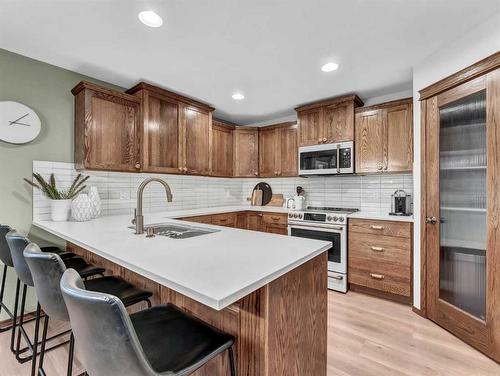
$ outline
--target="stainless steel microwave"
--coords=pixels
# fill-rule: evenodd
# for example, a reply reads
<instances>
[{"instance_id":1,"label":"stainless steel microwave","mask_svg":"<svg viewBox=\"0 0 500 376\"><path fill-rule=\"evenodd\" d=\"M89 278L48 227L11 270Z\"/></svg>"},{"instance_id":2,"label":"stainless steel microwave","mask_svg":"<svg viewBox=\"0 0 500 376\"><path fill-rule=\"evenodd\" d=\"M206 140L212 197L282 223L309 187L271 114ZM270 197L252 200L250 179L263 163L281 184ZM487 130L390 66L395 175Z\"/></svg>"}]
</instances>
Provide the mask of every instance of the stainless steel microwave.
<instances>
[{"instance_id":1,"label":"stainless steel microwave","mask_svg":"<svg viewBox=\"0 0 500 376\"><path fill-rule=\"evenodd\" d=\"M350 174L354 173L354 143L351 141L346 142L299 147L298 163L299 175L303 176L308 175L321 175L344 174Z\"/></svg>"}]
</instances>

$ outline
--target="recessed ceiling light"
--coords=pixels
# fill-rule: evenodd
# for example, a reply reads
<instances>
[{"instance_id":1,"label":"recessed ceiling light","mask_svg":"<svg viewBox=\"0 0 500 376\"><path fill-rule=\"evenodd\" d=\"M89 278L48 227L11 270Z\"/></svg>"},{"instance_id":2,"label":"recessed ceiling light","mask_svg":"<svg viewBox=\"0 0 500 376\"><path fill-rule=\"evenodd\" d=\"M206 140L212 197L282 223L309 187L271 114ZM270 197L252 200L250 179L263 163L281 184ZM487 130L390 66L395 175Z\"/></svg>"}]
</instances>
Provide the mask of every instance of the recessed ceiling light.
<instances>
[{"instance_id":1,"label":"recessed ceiling light","mask_svg":"<svg viewBox=\"0 0 500 376\"><path fill-rule=\"evenodd\" d=\"M162 26L163 25L163 21L161 17L159 15L152 11L143 11L138 14L138 16L139 20L144 24L150 27L152 27L157 28Z\"/></svg>"},{"instance_id":2,"label":"recessed ceiling light","mask_svg":"<svg viewBox=\"0 0 500 376\"><path fill-rule=\"evenodd\" d=\"M336 70L339 68L339 64L333 62L329 62L325 64L321 67L321 70L324 72L331 72Z\"/></svg>"},{"instance_id":3,"label":"recessed ceiling light","mask_svg":"<svg viewBox=\"0 0 500 376\"><path fill-rule=\"evenodd\" d=\"M244 99L246 97L241 93L234 93L232 96L233 99L239 101Z\"/></svg>"}]
</instances>

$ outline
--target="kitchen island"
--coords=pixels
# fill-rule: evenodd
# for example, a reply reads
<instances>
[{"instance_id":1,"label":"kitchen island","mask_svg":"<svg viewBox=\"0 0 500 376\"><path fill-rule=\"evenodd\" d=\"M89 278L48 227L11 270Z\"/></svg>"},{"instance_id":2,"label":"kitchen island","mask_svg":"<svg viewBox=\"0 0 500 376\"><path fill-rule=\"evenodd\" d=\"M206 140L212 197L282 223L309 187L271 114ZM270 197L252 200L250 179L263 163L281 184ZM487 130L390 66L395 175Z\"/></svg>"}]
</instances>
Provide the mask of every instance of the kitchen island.
<instances>
[{"instance_id":1,"label":"kitchen island","mask_svg":"<svg viewBox=\"0 0 500 376\"><path fill-rule=\"evenodd\" d=\"M152 238L134 234L130 226L130 216L109 216L86 222L65 222L35 221L34 225L66 240L70 250L82 256L94 264L103 266L110 272L153 292L153 304L171 302L215 326L235 336L238 374L259 376L290 375L326 375L327 337L327 258L326 251L331 245L327 242L196 223L196 227L217 231L212 233L185 239L173 239L157 235ZM228 370L226 357L216 357L195 375L226 375ZM155 213L146 216L146 223L194 224L171 219L171 213Z\"/></svg>"}]
</instances>

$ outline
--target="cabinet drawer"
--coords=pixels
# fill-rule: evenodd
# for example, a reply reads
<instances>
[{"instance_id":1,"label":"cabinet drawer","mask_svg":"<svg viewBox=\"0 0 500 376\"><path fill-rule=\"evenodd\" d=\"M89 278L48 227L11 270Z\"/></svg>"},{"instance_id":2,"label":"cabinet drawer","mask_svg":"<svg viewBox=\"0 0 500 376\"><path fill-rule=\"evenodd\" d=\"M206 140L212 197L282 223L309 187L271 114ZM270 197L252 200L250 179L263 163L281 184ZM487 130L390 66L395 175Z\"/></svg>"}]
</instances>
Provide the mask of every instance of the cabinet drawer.
<instances>
[{"instance_id":1,"label":"cabinet drawer","mask_svg":"<svg viewBox=\"0 0 500 376\"><path fill-rule=\"evenodd\" d=\"M205 215L203 216L195 216L180 218L182 220L192 222L207 224L212 224L212 216L210 215Z\"/></svg>"},{"instance_id":2,"label":"cabinet drawer","mask_svg":"<svg viewBox=\"0 0 500 376\"><path fill-rule=\"evenodd\" d=\"M363 233L370 234L393 236L407 238L411 238L411 223L403 222L397 222L381 220L350 219L349 220L349 232Z\"/></svg>"},{"instance_id":3,"label":"cabinet drawer","mask_svg":"<svg viewBox=\"0 0 500 376\"><path fill-rule=\"evenodd\" d=\"M287 224L287 214L275 213L263 213L263 214L262 218L264 223L269 224L273 224L286 226Z\"/></svg>"},{"instance_id":4,"label":"cabinet drawer","mask_svg":"<svg viewBox=\"0 0 500 376\"><path fill-rule=\"evenodd\" d=\"M348 242L349 246L349 253L348 251L349 262L355 266L359 263L378 261L392 264L398 266L410 267L411 263L411 240L389 236L368 234L352 232L349 236Z\"/></svg>"},{"instance_id":5,"label":"cabinet drawer","mask_svg":"<svg viewBox=\"0 0 500 376\"><path fill-rule=\"evenodd\" d=\"M235 227L236 225L236 213L222 213L224 214L220 214L212 215L212 224L217 225L231 227Z\"/></svg>"},{"instance_id":6,"label":"cabinet drawer","mask_svg":"<svg viewBox=\"0 0 500 376\"><path fill-rule=\"evenodd\" d=\"M349 265L348 276L349 283L371 288L390 293L410 297L411 282L410 280L411 276L410 267L403 266L397 267L389 263L371 261L368 263L358 264L354 266Z\"/></svg>"},{"instance_id":7,"label":"cabinet drawer","mask_svg":"<svg viewBox=\"0 0 500 376\"><path fill-rule=\"evenodd\" d=\"M265 232L271 233L284 235L288 235L288 230L287 226L274 224L267 224L265 228Z\"/></svg>"}]
</instances>

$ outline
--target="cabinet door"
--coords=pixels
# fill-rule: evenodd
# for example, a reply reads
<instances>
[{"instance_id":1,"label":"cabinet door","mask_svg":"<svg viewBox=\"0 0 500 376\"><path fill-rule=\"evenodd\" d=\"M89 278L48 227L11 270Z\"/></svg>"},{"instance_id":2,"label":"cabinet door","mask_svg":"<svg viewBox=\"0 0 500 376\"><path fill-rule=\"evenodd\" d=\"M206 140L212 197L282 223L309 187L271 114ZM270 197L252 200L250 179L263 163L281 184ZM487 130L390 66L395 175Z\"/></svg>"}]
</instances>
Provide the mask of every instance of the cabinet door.
<instances>
[{"instance_id":1,"label":"cabinet door","mask_svg":"<svg viewBox=\"0 0 500 376\"><path fill-rule=\"evenodd\" d=\"M278 149L280 144L278 141L279 131L276 127L273 129L263 129L259 130L259 172L261 177L274 177L278 176L279 172L278 160L280 153Z\"/></svg>"},{"instance_id":2,"label":"cabinet door","mask_svg":"<svg viewBox=\"0 0 500 376\"><path fill-rule=\"evenodd\" d=\"M262 213L248 213L247 222L248 220L248 230L258 231L262 231L263 230L262 217Z\"/></svg>"},{"instance_id":3,"label":"cabinet door","mask_svg":"<svg viewBox=\"0 0 500 376\"><path fill-rule=\"evenodd\" d=\"M180 146L179 118L178 103L147 94L145 94L143 104L144 108L143 121L143 170L149 172L179 173L182 169L182 156L180 152Z\"/></svg>"},{"instance_id":4,"label":"cabinet door","mask_svg":"<svg viewBox=\"0 0 500 376\"><path fill-rule=\"evenodd\" d=\"M299 137L299 146L315 145L323 142L323 132L321 124L322 112L322 108L315 108L315 109L304 111L298 113Z\"/></svg>"},{"instance_id":5,"label":"cabinet door","mask_svg":"<svg viewBox=\"0 0 500 376\"><path fill-rule=\"evenodd\" d=\"M359 173L363 172L367 173L383 171L384 166L383 162L385 153L384 151L385 145L385 129L382 118L383 113L382 109L356 113L356 135L355 140L356 162L356 172Z\"/></svg>"},{"instance_id":6,"label":"cabinet door","mask_svg":"<svg viewBox=\"0 0 500 376\"><path fill-rule=\"evenodd\" d=\"M323 124L323 143L330 143L354 140L354 102L346 102L324 107Z\"/></svg>"},{"instance_id":7,"label":"cabinet door","mask_svg":"<svg viewBox=\"0 0 500 376\"><path fill-rule=\"evenodd\" d=\"M211 114L204 111L199 110L195 107L180 105L181 111L181 124L184 136L182 145L183 147L184 164L183 171L192 174L208 175L210 171L210 154Z\"/></svg>"},{"instance_id":8,"label":"cabinet door","mask_svg":"<svg viewBox=\"0 0 500 376\"><path fill-rule=\"evenodd\" d=\"M387 129L387 154L384 169L390 172L405 172L412 171L413 159L413 137L412 114L412 103L404 104L387 108L384 115Z\"/></svg>"},{"instance_id":9,"label":"cabinet door","mask_svg":"<svg viewBox=\"0 0 500 376\"><path fill-rule=\"evenodd\" d=\"M258 150L259 147L258 142L258 129L241 129L237 128L234 132L234 137L233 141L234 149L234 165L233 172L235 177L253 177L258 176L259 161Z\"/></svg>"},{"instance_id":10,"label":"cabinet door","mask_svg":"<svg viewBox=\"0 0 500 376\"><path fill-rule=\"evenodd\" d=\"M298 138L297 125L293 125L279 129L279 148L278 146L279 153L278 157L280 158L279 176L288 177L293 177L298 175Z\"/></svg>"},{"instance_id":11,"label":"cabinet door","mask_svg":"<svg viewBox=\"0 0 500 376\"><path fill-rule=\"evenodd\" d=\"M114 91L102 88L92 84L82 83L73 89L75 96L75 161L77 168L122 171L135 171L140 169L139 155L140 145L138 138L138 132L140 99L118 92L114 96Z\"/></svg>"},{"instance_id":12,"label":"cabinet door","mask_svg":"<svg viewBox=\"0 0 500 376\"><path fill-rule=\"evenodd\" d=\"M233 173L233 131L231 128L214 124L212 127L212 144L211 148L212 168L212 176L232 177Z\"/></svg>"}]
</instances>

